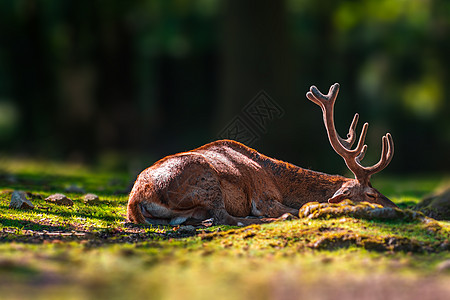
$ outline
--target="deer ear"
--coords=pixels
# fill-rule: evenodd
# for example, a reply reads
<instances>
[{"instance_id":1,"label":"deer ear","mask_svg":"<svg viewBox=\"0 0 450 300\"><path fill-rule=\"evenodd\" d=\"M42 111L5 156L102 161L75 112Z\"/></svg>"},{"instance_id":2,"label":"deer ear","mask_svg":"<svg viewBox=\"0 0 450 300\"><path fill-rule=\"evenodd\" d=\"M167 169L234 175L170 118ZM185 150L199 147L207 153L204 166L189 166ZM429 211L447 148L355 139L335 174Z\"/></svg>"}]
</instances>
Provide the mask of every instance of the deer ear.
<instances>
[{"instance_id":1,"label":"deer ear","mask_svg":"<svg viewBox=\"0 0 450 300\"><path fill-rule=\"evenodd\" d=\"M344 189L340 189L335 192L335 193L332 197L328 199L328 203L339 203L346 199L348 199L349 194L348 190Z\"/></svg>"}]
</instances>

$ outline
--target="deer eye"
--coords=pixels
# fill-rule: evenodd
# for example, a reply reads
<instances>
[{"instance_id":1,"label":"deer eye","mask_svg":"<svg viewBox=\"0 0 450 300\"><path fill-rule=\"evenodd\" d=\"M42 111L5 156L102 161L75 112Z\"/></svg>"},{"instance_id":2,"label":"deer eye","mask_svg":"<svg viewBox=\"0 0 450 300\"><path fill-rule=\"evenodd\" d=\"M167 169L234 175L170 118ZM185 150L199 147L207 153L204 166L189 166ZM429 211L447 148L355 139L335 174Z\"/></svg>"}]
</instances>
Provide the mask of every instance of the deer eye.
<instances>
[{"instance_id":1,"label":"deer eye","mask_svg":"<svg viewBox=\"0 0 450 300\"><path fill-rule=\"evenodd\" d=\"M377 197L377 195L373 193L366 193L366 194L369 198L373 198L373 199Z\"/></svg>"}]
</instances>

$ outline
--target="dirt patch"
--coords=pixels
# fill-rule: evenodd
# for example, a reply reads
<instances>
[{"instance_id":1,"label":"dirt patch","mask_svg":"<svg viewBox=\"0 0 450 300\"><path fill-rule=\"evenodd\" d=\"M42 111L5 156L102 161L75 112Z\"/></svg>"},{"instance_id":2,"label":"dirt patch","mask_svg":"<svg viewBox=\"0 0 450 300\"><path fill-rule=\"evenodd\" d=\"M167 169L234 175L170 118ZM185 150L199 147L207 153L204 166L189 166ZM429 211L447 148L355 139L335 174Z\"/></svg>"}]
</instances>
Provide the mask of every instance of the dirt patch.
<instances>
[{"instance_id":1,"label":"dirt patch","mask_svg":"<svg viewBox=\"0 0 450 300\"><path fill-rule=\"evenodd\" d=\"M95 246L101 246L102 244L125 243L135 243L156 240L166 240L174 238L183 238L196 235L197 234L204 235L208 233L214 232L214 230L209 230L203 227L191 228L178 227L168 228L162 228L158 231L149 231L149 226L141 226L129 223L125 224L124 228L107 228L98 230L94 232L74 230L62 230L58 228L47 228L50 230L19 230L16 228L2 228L0 231L0 243L16 242L33 244L66 242L75 241L85 244Z\"/></svg>"}]
</instances>

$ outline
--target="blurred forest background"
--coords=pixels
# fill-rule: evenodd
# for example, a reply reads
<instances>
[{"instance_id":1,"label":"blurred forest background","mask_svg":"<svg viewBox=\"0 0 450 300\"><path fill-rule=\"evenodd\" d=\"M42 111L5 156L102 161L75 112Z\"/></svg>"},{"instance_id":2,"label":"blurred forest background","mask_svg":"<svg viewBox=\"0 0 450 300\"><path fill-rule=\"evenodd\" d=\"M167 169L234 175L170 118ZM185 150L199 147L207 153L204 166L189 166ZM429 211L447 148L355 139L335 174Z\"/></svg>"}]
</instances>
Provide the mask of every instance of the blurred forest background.
<instances>
[{"instance_id":1,"label":"blurred forest background","mask_svg":"<svg viewBox=\"0 0 450 300\"><path fill-rule=\"evenodd\" d=\"M384 172L407 174L423 172L444 172L450 170L450 0L372 0L346 1L302 0L269 1L159 0L113 1L89 0L0 0L0 152L3 157L19 156L82 162L118 170L144 168L163 156L191 149L216 139L262 89L284 113L267 121L262 129L252 128L257 137L251 146L263 153L301 166L331 173L348 173L342 160L332 149L328 142L319 107L306 99L305 94L313 83L325 94L332 83L340 82L341 89L336 106L336 124L341 136L345 136L354 113L360 112L359 131L366 120L370 124L367 142L369 148L365 164L372 164L380 158L382 134L392 132L396 153L391 164Z\"/></svg>"}]
</instances>

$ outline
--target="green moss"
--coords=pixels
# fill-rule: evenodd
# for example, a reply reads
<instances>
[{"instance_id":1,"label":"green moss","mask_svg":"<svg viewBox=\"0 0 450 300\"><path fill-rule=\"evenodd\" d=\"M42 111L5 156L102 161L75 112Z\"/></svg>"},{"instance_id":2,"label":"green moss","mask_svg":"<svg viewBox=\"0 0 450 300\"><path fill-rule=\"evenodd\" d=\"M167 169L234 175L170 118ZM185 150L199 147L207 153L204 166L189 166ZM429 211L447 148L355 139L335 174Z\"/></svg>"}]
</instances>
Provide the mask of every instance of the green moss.
<instances>
[{"instance_id":1,"label":"green moss","mask_svg":"<svg viewBox=\"0 0 450 300\"><path fill-rule=\"evenodd\" d=\"M94 299L147 298L176 299L183 298L246 299L295 298L299 297L307 299L328 298L348 286L368 291L374 284L384 290L392 289L391 282L402 291L409 291L416 286L427 286L435 291L446 290L440 283L450 280L450 274L438 270L437 266L449 258L450 222L435 221L415 212L402 209L387 213L375 205L364 203L356 207L350 203L335 205L310 204L302 208L305 218L246 227L216 226L196 229L195 234L183 232L179 227L134 225L125 221L127 194L123 191L127 185L127 175L103 173L99 170L90 170L84 167L16 161L15 164L5 162L3 173L15 177L14 184L2 180L0 186L0 294L7 299ZM398 189L393 179L386 183L387 193L381 183L376 184L389 198L410 199L414 205L422 197L411 192L412 188L429 193L438 182L432 179L418 180L399 180ZM99 205L85 205L82 194L66 193L75 202L72 207L59 206L44 201L45 197L56 192L65 193L65 188L74 184L101 197ZM9 209L10 193L15 189L27 191L35 206L34 210ZM372 212L381 211L378 216Z\"/></svg>"},{"instance_id":2,"label":"green moss","mask_svg":"<svg viewBox=\"0 0 450 300\"><path fill-rule=\"evenodd\" d=\"M337 218L346 216L355 218L373 220L396 221L400 220L409 222L420 221L424 220L425 216L421 213L410 209L404 209L385 207L380 205L367 202L364 202L356 204L349 200L346 200L340 203L334 204L313 202L305 204L300 210L298 215L302 218L314 219L325 218L327 219L332 218Z\"/></svg>"}]
</instances>

